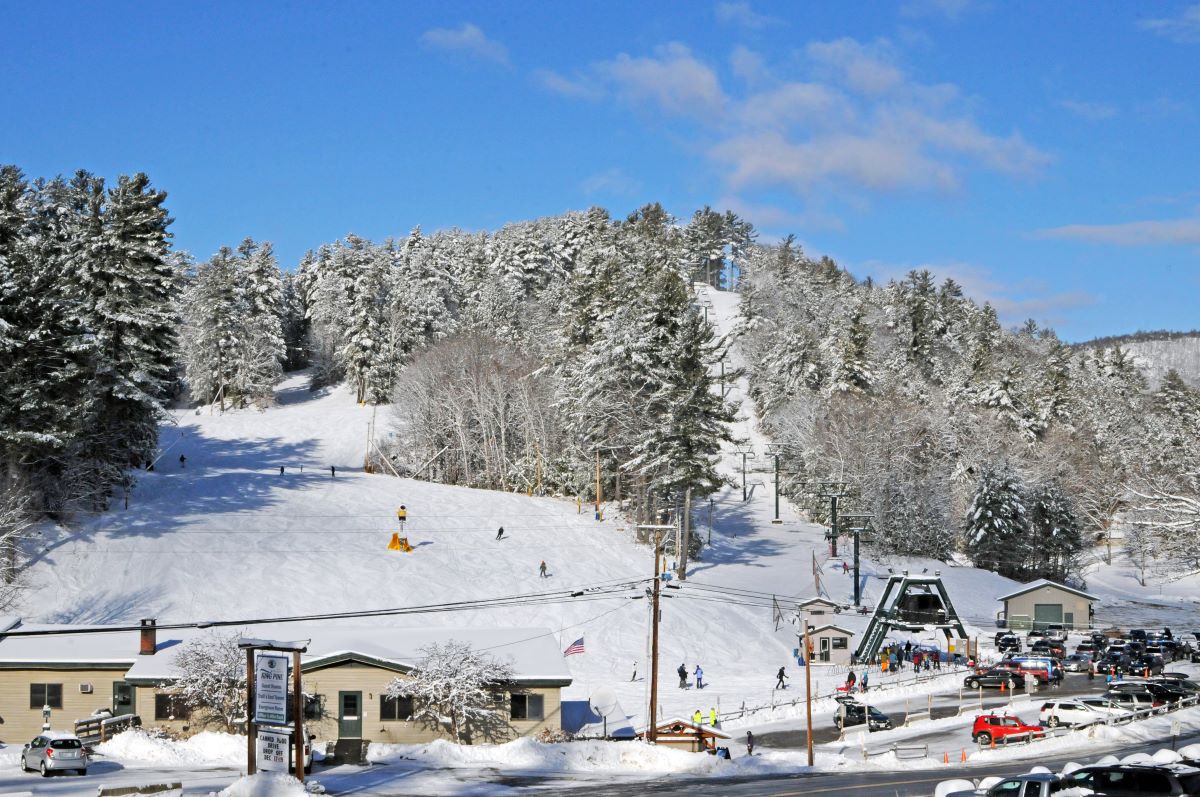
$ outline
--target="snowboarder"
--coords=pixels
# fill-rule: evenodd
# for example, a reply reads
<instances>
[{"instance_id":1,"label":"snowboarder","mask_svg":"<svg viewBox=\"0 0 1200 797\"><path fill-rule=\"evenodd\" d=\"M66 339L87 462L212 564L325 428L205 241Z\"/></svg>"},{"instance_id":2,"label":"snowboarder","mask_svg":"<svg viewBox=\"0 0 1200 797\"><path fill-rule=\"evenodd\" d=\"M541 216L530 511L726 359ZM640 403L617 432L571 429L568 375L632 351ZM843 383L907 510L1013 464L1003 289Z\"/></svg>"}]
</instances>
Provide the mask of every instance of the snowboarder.
<instances>
[{"instance_id":1,"label":"snowboarder","mask_svg":"<svg viewBox=\"0 0 1200 797\"><path fill-rule=\"evenodd\" d=\"M546 563L543 559L540 563L539 569L540 577L543 578L548 578L547 567Z\"/></svg>"},{"instance_id":2,"label":"snowboarder","mask_svg":"<svg viewBox=\"0 0 1200 797\"><path fill-rule=\"evenodd\" d=\"M497 541L502 539L504 535L504 528L501 526L499 529L495 538Z\"/></svg>"},{"instance_id":3,"label":"snowboarder","mask_svg":"<svg viewBox=\"0 0 1200 797\"><path fill-rule=\"evenodd\" d=\"M777 681L775 689L786 689L785 679L788 677L785 671L785 667L781 666L777 673Z\"/></svg>"},{"instance_id":4,"label":"snowboarder","mask_svg":"<svg viewBox=\"0 0 1200 797\"><path fill-rule=\"evenodd\" d=\"M701 667L697 663L694 673L696 684L696 689L703 689L703 671Z\"/></svg>"},{"instance_id":5,"label":"snowboarder","mask_svg":"<svg viewBox=\"0 0 1200 797\"><path fill-rule=\"evenodd\" d=\"M330 466L331 474L331 478L336 478L336 466L332 465Z\"/></svg>"},{"instance_id":6,"label":"snowboarder","mask_svg":"<svg viewBox=\"0 0 1200 797\"><path fill-rule=\"evenodd\" d=\"M186 461L186 456L182 454L181 454L179 458L180 467L184 469Z\"/></svg>"},{"instance_id":7,"label":"snowboarder","mask_svg":"<svg viewBox=\"0 0 1200 797\"><path fill-rule=\"evenodd\" d=\"M680 680L679 683L679 688L686 689L688 685L687 682L687 672L685 664L682 662L677 671Z\"/></svg>"},{"instance_id":8,"label":"snowboarder","mask_svg":"<svg viewBox=\"0 0 1200 797\"><path fill-rule=\"evenodd\" d=\"M714 728L718 726L718 716L715 707L710 707L709 716L710 725Z\"/></svg>"},{"instance_id":9,"label":"snowboarder","mask_svg":"<svg viewBox=\"0 0 1200 797\"><path fill-rule=\"evenodd\" d=\"M754 741L753 733L751 731L747 731L746 737L747 755L752 756L753 755Z\"/></svg>"}]
</instances>

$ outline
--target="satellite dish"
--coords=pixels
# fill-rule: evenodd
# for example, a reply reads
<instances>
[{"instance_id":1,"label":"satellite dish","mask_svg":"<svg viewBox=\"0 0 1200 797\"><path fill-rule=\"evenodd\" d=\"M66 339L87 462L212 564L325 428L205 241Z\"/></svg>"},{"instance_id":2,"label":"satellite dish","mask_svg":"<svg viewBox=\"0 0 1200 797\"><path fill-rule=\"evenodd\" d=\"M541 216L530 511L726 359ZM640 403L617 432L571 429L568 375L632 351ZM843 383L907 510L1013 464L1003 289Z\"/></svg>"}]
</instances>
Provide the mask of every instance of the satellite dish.
<instances>
[{"instance_id":1,"label":"satellite dish","mask_svg":"<svg viewBox=\"0 0 1200 797\"><path fill-rule=\"evenodd\" d=\"M589 698L589 702L593 710L602 717L607 717L613 714L619 705L618 699L615 693L611 688L605 687L600 687L595 690Z\"/></svg>"}]
</instances>

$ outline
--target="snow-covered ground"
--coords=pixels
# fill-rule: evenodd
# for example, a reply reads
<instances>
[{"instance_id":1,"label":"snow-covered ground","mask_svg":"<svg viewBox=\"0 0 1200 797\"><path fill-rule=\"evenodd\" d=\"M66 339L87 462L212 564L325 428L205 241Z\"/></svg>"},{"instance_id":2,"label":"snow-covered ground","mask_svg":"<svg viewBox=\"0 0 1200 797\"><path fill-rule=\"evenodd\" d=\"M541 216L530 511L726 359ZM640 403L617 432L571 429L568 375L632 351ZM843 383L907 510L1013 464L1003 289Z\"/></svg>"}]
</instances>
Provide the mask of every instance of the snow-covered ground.
<instances>
[{"instance_id":1,"label":"snow-covered ground","mask_svg":"<svg viewBox=\"0 0 1200 797\"><path fill-rule=\"evenodd\" d=\"M589 698L604 692L615 699L634 725L644 721L648 699L648 600L632 600L652 573L653 555L619 516L598 521L574 500L468 489L362 472L373 408L358 406L343 387L310 393L302 373L279 385L277 406L264 411L177 411L160 436L164 453L154 472L142 473L128 503L97 517L76 519L69 529L47 530L36 553L22 614L41 622L104 623L155 617L162 622L409 607L642 581L625 596L437 614L437 626L544 626L552 630L562 648L584 636L587 653L568 657L575 683L564 691L566 725ZM741 455L727 445L720 470L738 482L713 496L710 530L708 506L693 515L695 531L711 540L683 586L663 602L659 704L664 716L769 705L802 697L803 671L794 661L795 627L785 620L778 628L772 610L704 588L713 586L780 596L780 605L815 594L814 561L830 597L848 603L853 588L838 559L829 559L823 528L806 522L783 500L775 525L771 463L742 379L730 381L728 396L740 409L733 434L750 447L749 500L742 502ZM999 596L1015 583L986 571L923 560L877 562L864 557L865 603L872 604L890 569L941 573L957 609L975 633L990 639ZM1183 629L1195 612L1194 584L1144 590L1119 566L1090 572L1088 587L1102 598L1098 617L1128 618L1128 624L1150 624L1161 615ZM736 323L737 295L703 288L714 325L724 334ZM784 706L729 723L734 732L798 721L799 710ZM387 551L399 505L406 505L412 554ZM704 690L676 688L678 664L705 670ZM815 667L815 691L826 695L845 678L844 671ZM774 752L722 771L771 766L787 754ZM890 694L897 699L927 693L933 686L904 684ZM792 684L786 692L773 690L774 672L785 665ZM857 633L867 618L843 613L835 621ZM705 757L689 757L682 766L706 768ZM882 687L912 675L871 678ZM735 346L726 365L730 373L741 363ZM620 753L597 753L596 761L618 762ZM387 429L387 409L376 416L376 429ZM425 619L407 617L394 624L425 625ZM538 577L539 561L548 563L550 578ZM944 689L955 690L960 679L946 678ZM369 628L376 620L342 620ZM833 708L822 703L822 724Z\"/></svg>"}]
</instances>

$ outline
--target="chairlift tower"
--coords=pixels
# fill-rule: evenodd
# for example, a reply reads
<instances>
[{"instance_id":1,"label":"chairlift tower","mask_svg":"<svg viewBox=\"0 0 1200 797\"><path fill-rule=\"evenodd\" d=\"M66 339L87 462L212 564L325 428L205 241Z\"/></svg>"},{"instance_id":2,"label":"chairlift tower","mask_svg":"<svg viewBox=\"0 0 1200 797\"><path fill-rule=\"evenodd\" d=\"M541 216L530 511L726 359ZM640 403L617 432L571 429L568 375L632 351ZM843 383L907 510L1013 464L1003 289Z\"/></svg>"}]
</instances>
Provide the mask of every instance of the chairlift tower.
<instances>
[{"instance_id":1,"label":"chairlift tower","mask_svg":"<svg viewBox=\"0 0 1200 797\"><path fill-rule=\"evenodd\" d=\"M967 640L968 636L961 620L955 610L938 571L933 576L923 575L910 576L908 570L890 577L854 655L855 663L864 663L873 660L887 635L894 630L918 634L930 627L942 631L948 642L955 633L960 639Z\"/></svg>"}]
</instances>

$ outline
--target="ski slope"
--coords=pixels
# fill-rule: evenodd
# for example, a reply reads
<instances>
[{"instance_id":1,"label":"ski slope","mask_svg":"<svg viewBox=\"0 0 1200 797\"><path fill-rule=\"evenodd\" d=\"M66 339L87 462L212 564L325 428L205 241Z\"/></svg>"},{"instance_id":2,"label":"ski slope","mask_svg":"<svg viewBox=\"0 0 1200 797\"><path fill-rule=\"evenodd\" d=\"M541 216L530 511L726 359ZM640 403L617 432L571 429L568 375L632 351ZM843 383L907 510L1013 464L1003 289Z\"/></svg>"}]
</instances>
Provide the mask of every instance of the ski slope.
<instances>
[{"instance_id":1,"label":"ski slope","mask_svg":"<svg viewBox=\"0 0 1200 797\"><path fill-rule=\"evenodd\" d=\"M44 531L35 551L21 615L39 622L114 623L153 617L161 621L196 621L413 607L641 582L618 597L585 594L559 603L410 616L386 622L416 626L546 626L564 647L584 636L587 652L567 659L575 680L563 699L576 702L606 692L639 724L647 707L648 600L638 598L652 574L653 555L619 516L596 521L589 506L570 500L463 488L362 472L373 408L358 406L345 388L308 392L305 374L294 374L278 387L278 405L264 411L177 410L161 433L162 456L153 472L143 472L126 508L118 501L110 512ZM823 528L807 523L783 500L780 524L774 524L771 464L742 378L731 382L726 396L739 408L733 434L753 451L750 500L742 502L740 455L726 445L720 471L737 482L713 497L710 530L708 507L696 507L694 531L712 540L682 586L663 601L659 703L667 716L771 702L775 670L786 665L795 694L804 677L790 652L796 647L795 626L786 621L777 629L772 610L701 589L706 584L802 599L814 595L814 561L831 598L848 603L852 582L828 556ZM924 561L877 563L864 558L867 604L891 569L941 570L957 610L988 636L999 596L1014 583L988 572ZM738 295L702 287L699 298L711 304L710 318L722 335L734 329ZM400 504L407 506L411 554L387 550ZM678 689L675 672L680 663L703 666L707 689ZM857 632L866 618L844 614L832 619ZM824 692L845 674L831 673L817 679ZM379 409L375 428L387 429L387 408ZM371 619L347 619L339 623L370 627ZM542 559L548 563L548 579L537 573ZM728 371L740 365L735 345Z\"/></svg>"}]
</instances>

